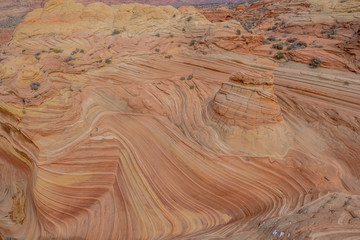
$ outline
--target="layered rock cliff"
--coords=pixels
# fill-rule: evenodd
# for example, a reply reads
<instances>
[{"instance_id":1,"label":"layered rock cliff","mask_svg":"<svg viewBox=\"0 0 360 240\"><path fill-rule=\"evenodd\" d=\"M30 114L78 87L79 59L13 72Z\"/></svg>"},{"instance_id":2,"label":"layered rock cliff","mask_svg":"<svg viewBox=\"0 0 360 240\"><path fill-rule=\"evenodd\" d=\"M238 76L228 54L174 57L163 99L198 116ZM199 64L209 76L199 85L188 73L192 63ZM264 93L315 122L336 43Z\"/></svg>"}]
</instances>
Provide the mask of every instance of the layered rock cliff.
<instances>
[{"instance_id":1,"label":"layered rock cliff","mask_svg":"<svg viewBox=\"0 0 360 240\"><path fill-rule=\"evenodd\" d=\"M244 40L238 32L244 32L244 39L257 39L237 22L211 23L193 7L159 7L137 4L111 6L101 3L85 5L68 0L54 0L28 14L13 34L12 41L1 49L0 84L0 238L15 237L19 239L278 239L287 236L296 239L322 239L355 238L359 236L360 150L360 77L352 72L310 67L292 62L281 64L266 57L244 54L235 50Z\"/></svg>"}]
</instances>

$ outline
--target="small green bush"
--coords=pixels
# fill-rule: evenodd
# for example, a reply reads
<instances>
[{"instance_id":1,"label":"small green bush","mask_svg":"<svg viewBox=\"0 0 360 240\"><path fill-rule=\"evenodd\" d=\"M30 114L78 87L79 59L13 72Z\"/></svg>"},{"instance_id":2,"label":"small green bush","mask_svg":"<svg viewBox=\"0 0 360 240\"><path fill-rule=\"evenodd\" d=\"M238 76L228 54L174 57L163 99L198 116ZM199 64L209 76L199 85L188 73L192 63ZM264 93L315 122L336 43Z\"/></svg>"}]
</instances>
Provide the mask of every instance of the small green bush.
<instances>
[{"instance_id":1,"label":"small green bush","mask_svg":"<svg viewBox=\"0 0 360 240\"><path fill-rule=\"evenodd\" d=\"M236 35L241 35L241 30L239 29L236 30Z\"/></svg>"},{"instance_id":2,"label":"small green bush","mask_svg":"<svg viewBox=\"0 0 360 240\"><path fill-rule=\"evenodd\" d=\"M192 80L193 78L193 74L190 74L187 78L187 80Z\"/></svg>"},{"instance_id":3,"label":"small green bush","mask_svg":"<svg viewBox=\"0 0 360 240\"><path fill-rule=\"evenodd\" d=\"M106 59L105 62L107 64L111 64L113 62L109 59Z\"/></svg>"},{"instance_id":4,"label":"small green bush","mask_svg":"<svg viewBox=\"0 0 360 240\"><path fill-rule=\"evenodd\" d=\"M74 60L76 59L70 56L66 57L64 60L65 62L69 62Z\"/></svg>"},{"instance_id":5,"label":"small green bush","mask_svg":"<svg viewBox=\"0 0 360 240\"><path fill-rule=\"evenodd\" d=\"M3 239L5 240L17 240L17 239L13 237L8 236ZM24 109L23 112L24 113L25 113Z\"/></svg>"},{"instance_id":6,"label":"small green bush","mask_svg":"<svg viewBox=\"0 0 360 240\"><path fill-rule=\"evenodd\" d=\"M290 38L286 39L286 42L293 43L299 39L296 38Z\"/></svg>"},{"instance_id":7,"label":"small green bush","mask_svg":"<svg viewBox=\"0 0 360 240\"><path fill-rule=\"evenodd\" d=\"M120 34L120 31L116 29L112 32L111 36L112 35L115 35Z\"/></svg>"},{"instance_id":8,"label":"small green bush","mask_svg":"<svg viewBox=\"0 0 360 240\"><path fill-rule=\"evenodd\" d=\"M283 59L285 58L285 54L284 53L279 51L280 52L277 52L274 56L274 58L278 60Z\"/></svg>"},{"instance_id":9,"label":"small green bush","mask_svg":"<svg viewBox=\"0 0 360 240\"><path fill-rule=\"evenodd\" d=\"M60 49L53 49L51 50L55 53L62 53L64 51Z\"/></svg>"},{"instance_id":10,"label":"small green bush","mask_svg":"<svg viewBox=\"0 0 360 240\"><path fill-rule=\"evenodd\" d=\"M283 48L283 43L275 43L277 44L273 44L272 47L273 48L278 50L282 50Z\"/></svg>"},{"instance_id":11,"label":"small green bush","mask_svg":"<svg viewBox=\"0 0 360 240\"><path fill-rule=\"evenodd\" d=\"M38 90L38 89L40 85L40 83L38 82L34 82L30 84L31 91L32 90Z\"/></svg>"},{"instance_id":12,"label":"small green bush","mask_svg":"<svg viewBox=\"0 0 360 240\"><path fill-rule=\"evenodd\" d=\"M287 47L287 50L292 50L303 49L307 47L307 43L300 41L298 41L294 43Z\"/></svg>"},{"instance_id":13,"label":"small green bush","mask_svg":"<svg viewBox=\"0 0 360 240\"><path fill-rule=\"evenodd\" d=\"M271 35L272 36L270 36L266 39L269 41L275 41L278 39L276 37Z\"/></svg>"},{"instance_id":14,"label":"small green bush","mask_svg":"<svg viewBox=\"0 0 360 240\"><path fill-rule=\"evenodd\" d=\"M315 45L310 48L323 48L323 46L321 45Z\"/></svg>"},{"instance_id":15,"label":"small green bush","mask_svg":"<svg viewBox=\"0 0 360 240\"><path fill-rule=\"evenodd\" d=\"M309 64L309 65L311 68L315 68L319 67L322 63L322 60L320 58L316 57L314 58L313 58Z\"/></svg>"}]
</instances>

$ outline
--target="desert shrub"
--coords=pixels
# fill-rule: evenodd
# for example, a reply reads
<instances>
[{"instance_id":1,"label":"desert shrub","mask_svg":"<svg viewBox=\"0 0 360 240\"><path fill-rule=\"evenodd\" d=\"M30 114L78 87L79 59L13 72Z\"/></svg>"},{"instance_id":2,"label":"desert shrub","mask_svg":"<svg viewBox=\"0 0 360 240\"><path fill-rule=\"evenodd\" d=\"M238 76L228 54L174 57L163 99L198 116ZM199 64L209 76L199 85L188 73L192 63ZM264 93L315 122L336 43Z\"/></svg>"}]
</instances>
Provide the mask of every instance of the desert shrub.
<instances>
[{"instance_id":1,"label":"desert shrub","mask_svg":"<svg viewBox=\"0 0 360 240\"><path fill-rule=\"evenodd\" d=\"M50 49L55 53L62 53L63 51L64 50L58 49Z\"/></svg>"},{"instance_id":2,"label":"desert shrub","mask_svg":"<svg viewBox=\"0 0 360 240\"><path fill-rule=\"evenodd\" d=\"M69 62L74 60L76 59L70 56L66 57L64 60L65 62Z\"/></svg>"},{"instance_id":3,"label":"desert shrub","mask_svg":"<svg viewBox=\"0 0 360 240\"><path fill-rule=\"evenodd\" d=\"M158 33L155 34L156 37L160 37L160 34Z\"/></svg>"},{"instance_id":4,"label":"desert shrub","mask_svg":"<svg viewBox=\"0 0 360 240\"><path fill-rule=\"evenodd\" d=\"M324 30L321 31L321 34L323 34L327 36L327 38L334 38L334 34L335 36L337 32L336 28L338 28L338 26L336 25L332 25L334 26L330 27L330 29Z\"/></svg>"},{"instance_id":5,"label":"desert shrub","mask_svg":"<svg viewBox=\"0 0 360 240\"><path fill-rule=\"evenodd\" d=\"M273 44L272 47L273 48L278 50L282 50L283 48L283 43L275 43L277 44Z\"/></svg>"},{"instance_id":6,"label":"desert shrub","mask_svg":"<svg viewBox=\"0 0 360 240\"><path fill-rule=\"evenodd\" d=\"M111 64L112 63L111 58L110 60L109 58L105 60L106 65L107 64Z\"/></svg>"},{"instance_id":7,"label":"desert shrub","mask_svg":"<svg viewBox=\"0 0 360 240\"><path fill-rule=\"evenodd\" d=\"M279 51L280 52L277 52L274 56L274 58L278 60L283 59L285 58L285 54L284 53Z\"/></svg>"},{"instance_id":8,"label":"desert shrub","mask_svg":"<svg viewBox=\"0 0 360 240\"><path fill-rule=\"evenodd\" d=\"M312 68L316 68L320 66L322 62L322 60L320 58L316 57L314 57L309 64L310 67Z\"/></svg>"},{"instance_id":9,"label":"desert shrub","mask_svg":"<svg viewBox=\"0 0 360 240\"><path fill-rule=\"evenodd\" d=\"M8 236L3 239L5 240L17 240L17 239L13 237ZM23 110L23 112L24 112L24 111Z\"/></svg>"},{"instance_id":10,"label":"desert shrub","mask_svg":"<svg viewBox=\"0 0 360 240\"><path fill-rule=\"evenodd\" d=\"M84 49L80 49L80 53L84 53Z\"/></svg>"},{"instance_id":11,"label":"desert shrub","mask_svg":"<svg viewBox=\"0 0 360 240\"><path fill-rule=\"evenodd\" d=\"M192 80L193 78L193 74L190 74L187 78L187 80Z\"/></svg>"},{"instance_id":12,"label":"desert shrub","mask_svg":"<svg viewBox=\"0 0 360 240\"><path fill-rule=\"evenodd\" d=\"M254 23L255 22L247 21L239 21L239 22L242 26L247 32L252 33L251 28L253 27Z\"/></svg>"},{"instance_id":13,"label":"desert shrub","mask_svg":"<svg viewBox=\"0 0 360 240\"><path fill-rule=\"evenodd\" d=\"M189 44L190 46L194 46L196 44L196 40L192 39Z\"/></svg>"},{"instance_id":14,"label":"desert shrub","mask_svg":"<svg viewBox=\"0 0 360 240\"><path fill-rule=\"evenodd\" d=\"M155 49L156 52L160 52L160 49L158 48Z\"/></svg>"},{"instance_id":15,"label":"desert shrub","mask_svg":"<svg viewBox=\"0 0 360 240\"><path fill-rule=\"evenodd\" d=\"M31 91L32 90L38 90L38 89L40 85L40 83L38 82L34 82L30 84Z\"/></svg>"},{"instance_id":16,"label":"desert shrub","mask_svg":"<svg viewBox=\"0 0 360 240\"><path fill-rule=\"evenodd\" d=\"M174 56L170 55L166 55L165 58L168 59L172 58Z\"/></svg>"},{"instance_id":17,"label":"desert shrub","mask_svg":"<svg viewBox=\"0 0 360 240\"><path fill-rule=\"evenodd\" d=\"M237 44L236 47L239 48L241 47L241 44Z\"/></svg>"},{"instance_id":18,"label":"desert shrub","mask_svg":"<svg viewBox=\"0 0 360 240\"><path fill-rule=\"evenodd\" d=\"M278 39L276 37L271 35L272 36L270 36L266 39L269 41L275 41Z\"/></svg>"},{"instance_id":19,"label":"desert shrub","mask_svg":"<svg viewBox=\"0 0 360 240\"><path fill-rule=\"evenodd\" d=\"M298 41L294 43L287 47L287 50L292 50L303 49L307 47L307 43L300 41Z\"/></svg>"},{"instance_id":20,"label":"desert shrub","mask_svg":"<svg viewBox=\"0 0 360 240\"><path fill-rule=\"evenodd\" d=\"M120 31L116 29L112 32L111 36L112 35L115 35L120 34Z\"/></svg>"},{"instance_id":21,"label":"desert shrub","mask_svg":"<svg viewBox=\"0 0 360 240\"><path fill-rule=\"evenodd\" d=\"M241 35L241 30L239 29L236 30L236 35Z\"/></svg>"},{"instance_id":22,"label":"desert shrub","mask_svg":"<svg viewBox=\"0 0 360 240\"><path fill-rule=\"evenodd\" d=\"M188 22L190 22L192 20L192 16L190 16L185 20Z\"/></svg>"},{"instance_id":23,"label":"desert shrub","mask_svg":"<svg viewBox=\"0 0 360 240\"><path fill-rule=\"evenodd\" d=\"M347 86L350 84L348 81L344 81L344 83L343 84Z\"/></svg>"},{"instance_id":24,"label":"desert shrub","mask_svg":"<svg viewBox=\"0 0 360 240\"><path fill-rule=\"evenodd\" d=\"M285 40L287 41L285 42L293 43L297 41L299 39L295 38L289 38Z\"/></svg>"},{"instance_id":25,"label":"desert shrub","mask_svg":"<svg viewBox=\"0 0 360 240\"><path fill-rule=\"evenodd\" d=\"M189 87L190 89L194 89L195 86L194 85L190 85Z\"/></svg>"},{"instance_id":26,"label":"desert shrub","mask_svg":"<svg viewBox=\"0 0 360 240\"><path fill-rule=\"evenodd\" d=\"M267 45L270 44L270 41L266 39L264 41L263 39L263 44Z\"/></svg>"},{"instance_id":27,"label":"desert shrub","mask_svg":"<svg viewBox=\"0 0 360 240\"><path fill-rule=\"evenodd\" d=\"M323 46L321 45L315 45L310 48L323 48Z\"/></svg>"},{"instance_id":28,"label":"desert shrub","mask_svg":"<svg viewBox=\"0 0 360 240\"><path fill-rule=\"evenodd\" d=\"M181 79L179 80L185 80L185 77L183 76L179 78Z\"/></svg>"}]
</instances>

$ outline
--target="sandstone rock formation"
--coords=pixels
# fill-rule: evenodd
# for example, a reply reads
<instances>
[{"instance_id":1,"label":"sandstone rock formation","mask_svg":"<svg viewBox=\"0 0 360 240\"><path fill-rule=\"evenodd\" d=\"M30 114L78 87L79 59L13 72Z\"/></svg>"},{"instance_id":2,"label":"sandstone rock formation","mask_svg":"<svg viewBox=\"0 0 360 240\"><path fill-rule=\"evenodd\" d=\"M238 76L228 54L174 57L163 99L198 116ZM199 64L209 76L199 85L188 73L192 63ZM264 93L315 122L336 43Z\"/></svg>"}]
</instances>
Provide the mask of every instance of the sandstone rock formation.
<instances>
[{"instance_id":1,"label":"sandstone rock formation","mask_svg":"<svg viewBox=\"0 0 360 240\"><path fill-rule=\"evenodd\" d=\"M214 98L213 108L216 113L215 117L226 124L235 125L244 128L251 128L266 124L275 124L283 120L281 114L281 110L273 90L273 85L274 83L272 74L248 70L249 71L236 72L230 76L230 81L223 83L221 88Z\"/></svg>"},{"instance_id":2,"label":"sandstone rock formation","mask_svg":"<svg viewBox=\"0 0 360 240\"><path fill-rule=\"evenodd\" d=\"M239 21L247 31L251 31L254 35L263 36L262 42L250 50L251 53L264 56L273 56L279 51L283 52L284 56L281 61L295 61L307 64L315 57L322 58L322 67L337 69L345 69L359 73L360 71L359 52L349 51L349 49L343 45L354 45L355 41L350 40L359 37L359 21L358 17L360 9L359 1L355 0L344 1L340 0L331 1L305 0L264 0L255 2L248 7L245 11L241 8L233 10L231 9L221 11L200 7L201 12L212 22L229 20L233 19ZM248 48L241 48L236 51L248 52ZM302 45L293 47L294 43L291 39Z\"/></svg>"},{"instance_id":3,"label":"sandstone rock formation","mask_svg":"<svg viewBox=\"0 0 360 240\"><path fill-rule=\"evenodd\" d=\"M47 0L23 0L19 1L11 0L2 0L0 3L0 45L6 43L11 40L12 33L17 25L21 22L24 16L35 9L44 7ZM112 5L124 3L138 3L156 5L170 5L178 7L185 5L204 4L215 3L232 2L236 0L98 0L100 1L92 0L75 0L79 3L88 4L98 2L102 2L109 5Z\"/></svg>"},{"instance_id":4,"label":"sandstone rock formation","mask_svg":"<svg viewBox=\"0 0 360 240\"><path fill-rule=\"evenodd\" d=\"M102 3L85 5L68 0L53 0L27 15L14 33L10 43L0 49L0 238L11 237L23 239L278 239L288 235L295 239L317 238L322 239L356 239L359 233L360 155L360 77L354 72L322 68L313 69L296 62L280 63L265 56L241 53L257 48L257 43L246 44L247 39L262 39L248 32L236 21L211 23L193 7L150 6L138 4L108 6ZM235 122L220 121L213 108L222 103L232 108L232 101L224 101L224 92L238 106L245 101L262 106L248 108L245 116L256 116L252 122L233 114L223 115ZM353 43L343 47L351 53Z\"/></svg>"}]
</instances>

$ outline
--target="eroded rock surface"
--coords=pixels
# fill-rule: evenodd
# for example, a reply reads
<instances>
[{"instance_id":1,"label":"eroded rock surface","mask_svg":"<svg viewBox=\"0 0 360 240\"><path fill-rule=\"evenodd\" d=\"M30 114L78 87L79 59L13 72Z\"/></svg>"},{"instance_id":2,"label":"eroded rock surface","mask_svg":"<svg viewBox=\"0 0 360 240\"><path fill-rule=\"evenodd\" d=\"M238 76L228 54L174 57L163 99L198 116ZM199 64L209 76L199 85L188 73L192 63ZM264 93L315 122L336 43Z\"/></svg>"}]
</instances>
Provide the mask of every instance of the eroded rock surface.
<instances>
[{"instance_id":1,"label":"eroded rock surface","mask_svg":"<svg viewBox=\"0 0 360 240\"><path fill-rule=\"evenodd\" d=\"M236 72L230 76L230 81L223 83L221 88L214 98L213 108L217 115L217 119L220 119L227 124L239 126L243 128L253 128L265 124L275 124L283 120L282 119L281 110L274 92L273 87L274 82L272 73L267 73L248 70L249 71Z\"/></svg>"},{"instance_id":2,"label":"eroded rock surface","mask_svg":"<svg viewBox=\"0 0 360 240\"><path fill-rule=\"evenodd\" d=\"M320 239L353 238L359 233L360 223L357 210L360 190L360 78L356 73L322 68L312 69L306 65L292 62L281 64L266 57L241 53L237 44L254 38L247 48L255 48L262 38L248 32L236 21L211 23L193 7L174 8L169 6L158 7L138 4L111 6L101 3L85 5L66 0L54 0L27 15L17 28L9 45L1 47L0 78L0 238L10 236L22 239L274 239L285 233L296 239L311 237ZM216 119L213 103L236 108ZM247 109L238 110L246 102ZM252 122L242 116L254 117Z\"/></svg>"}]
</instances>

